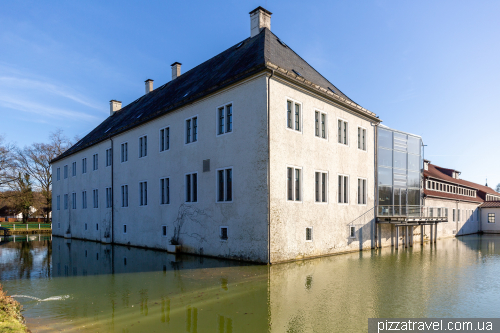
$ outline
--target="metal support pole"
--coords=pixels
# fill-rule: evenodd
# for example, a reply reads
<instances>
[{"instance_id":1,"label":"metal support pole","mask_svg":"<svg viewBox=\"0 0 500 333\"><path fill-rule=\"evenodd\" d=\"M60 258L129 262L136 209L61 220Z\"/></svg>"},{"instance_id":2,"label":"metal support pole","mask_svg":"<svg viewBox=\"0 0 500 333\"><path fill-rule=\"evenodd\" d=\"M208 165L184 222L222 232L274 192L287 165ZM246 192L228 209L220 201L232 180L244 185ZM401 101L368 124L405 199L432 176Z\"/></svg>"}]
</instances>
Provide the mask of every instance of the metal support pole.
<instances>
[{"instance_id":1,"label":"metal support pole","mask_svg":"<svg viewBox=\"0 0 500 333\"><path fill-rule=\"evenodd\" d=\"M408 246L408 226L405 226L404 229L404 234L405 232L404 239L404 243L406 249Z\"/></svg>"},{"instance_id":2,"label":"metal support pole","mask_svg":"<svg viewBox=\"0 0 500 333\"><path fill-rule=\"evenodd\" d=\"M424 242L424 233L425 229L424 225L422 225L420 226L421 230L421 243L423 246Z\"/></svg>"},{"instance_id":3,"label":"metal support pole","mask_svg":"<svg viewBox=\"0 0 500 333\"><path fill-rule=\"evenodd\" d=\"M430 243L433 243L433 237L434 229L432 224L430 224Z\"/></svg>"},{"instance_id":4,"label":"metal support pole","mask_svg":"<svg viewBox=\"0 0 500 333\"><path fill-rule=\"evenodd\" d=\"M396 230L394 231L396 231L395 236L396 236L395 243L395 248L398 249L399 241L399 226L395 226Z\"/></svg>"},{"instance_id":5,"label":"metal support pole","mask_svg":"<svg viewBox=\"0 0 500 333\"><path fill-rule=\"evenodd\" d=\"M382 246L381 228L381 224L379 222L378 224L377 239L378 243L378 247L381 248Z\"/></svg>"},{"instance_id":6,"label":"metal support pole","mask_svg":"<svg viewBox=\"0 0 500 333\"><path fill-rule=\"evenodd\" d=\"M395 246L394 237L394 228L395 228L393 224L390 224L391 228L391 246Z\"/></svg>"},{"instance_id":7,"label":"metal support pole","mask_svg":"<svg viewBox=\"0 0 500 333\"><path fill-rule=\"evenodd\" d=\"M412 226L410 226L410 246L413 247L414 239L414 227Z\"/></svg>"},{"instance_id":8,"label":"metal support pole","mask_svg":"<svg viewBox=\"0 0 500 333\"><path fill-rule=\"evenodd\" d=\"M436 243L437 239L437 229L438 225L436 222L434 226L435 227L434 238L434 243Z\"/></svg>"}]
</instances>

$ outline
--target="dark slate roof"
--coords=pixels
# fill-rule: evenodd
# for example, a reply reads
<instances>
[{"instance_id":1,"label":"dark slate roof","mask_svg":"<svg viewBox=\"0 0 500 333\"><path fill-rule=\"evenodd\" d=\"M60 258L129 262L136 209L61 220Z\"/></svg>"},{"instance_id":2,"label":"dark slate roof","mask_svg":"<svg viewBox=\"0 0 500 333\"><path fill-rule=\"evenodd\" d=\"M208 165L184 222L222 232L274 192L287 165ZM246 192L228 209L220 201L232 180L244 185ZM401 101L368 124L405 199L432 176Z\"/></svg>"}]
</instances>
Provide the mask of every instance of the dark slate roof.
<instances>
[{"instance_id":1,"label":"dark slate roof","mask_svg":"<svg viewBox=\"0 0 500 333\"><path fill-rule=\"evenodd\" d=\"M269 68L269 62L278 67L282 72L295 73L287 76L295 76L300 73L300 78L325 89L330 89L343 100L374 118L375 114L357 105L299 56L268 29L263 29L256 37L248 38L235 45L162 86L139 98L107 118L93 130L64 153L55 158L52 162L59 160L118 134L156 118L232 84Z\"/></svg>"}]
</instances>

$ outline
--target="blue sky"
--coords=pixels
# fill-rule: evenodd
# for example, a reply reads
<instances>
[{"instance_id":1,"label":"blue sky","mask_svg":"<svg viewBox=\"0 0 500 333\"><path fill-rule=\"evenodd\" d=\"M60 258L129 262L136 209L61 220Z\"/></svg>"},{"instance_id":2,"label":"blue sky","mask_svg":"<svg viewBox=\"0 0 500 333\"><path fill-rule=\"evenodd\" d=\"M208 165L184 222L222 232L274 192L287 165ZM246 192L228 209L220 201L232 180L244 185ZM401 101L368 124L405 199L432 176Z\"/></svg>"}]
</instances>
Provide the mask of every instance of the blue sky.
<instances>
[{"instance_id":1,"label":"blue sky","mask_svg":"<svg viewBox=\"0 0 500 333\"><path fill-rule=\"evenodd\" d=\"M170 64L180 61L184 72L248 37L250 33L249 11L260 5L273 12L271 30L321 73L357 103L378 114L387 126L423 136L426 145L425 154L433 163L462 171L462 178L484 184L486 177L490 186L500 183L500 156L498 147L500 116L498 99L500 88L499 36L500 32L500 2L496 1L308 1L249 0L245 1L4 1L0 4L0 131L8 141L23 145L47 140L49 132L60 128L70 137L82 137L109 115L109 99L121 100L126 105L144 94L144 81L149 78L154 79L156 88L171 79Z\"/></svg>"}]
</instances>

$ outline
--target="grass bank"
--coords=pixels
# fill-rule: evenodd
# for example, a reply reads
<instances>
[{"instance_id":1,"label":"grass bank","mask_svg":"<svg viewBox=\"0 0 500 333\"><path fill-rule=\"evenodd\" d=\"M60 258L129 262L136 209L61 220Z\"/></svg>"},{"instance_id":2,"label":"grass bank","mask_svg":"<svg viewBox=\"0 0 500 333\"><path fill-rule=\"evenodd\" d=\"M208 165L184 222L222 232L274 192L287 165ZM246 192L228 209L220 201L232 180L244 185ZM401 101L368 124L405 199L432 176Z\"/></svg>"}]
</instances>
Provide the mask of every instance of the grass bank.
<instances>
[{"instance_id":1,"label":"grass bank","mask_svg":"<svg viewBox=\"0 0 500 333\"><path fill-rule=\"evenodd\" d=\"M6 295L1 284L0 285L0 332L10 333L11 332L30 332L27 328L24 322L24 318L21 313L22 307L16 300Z\"/></svg>"}]
</instances>

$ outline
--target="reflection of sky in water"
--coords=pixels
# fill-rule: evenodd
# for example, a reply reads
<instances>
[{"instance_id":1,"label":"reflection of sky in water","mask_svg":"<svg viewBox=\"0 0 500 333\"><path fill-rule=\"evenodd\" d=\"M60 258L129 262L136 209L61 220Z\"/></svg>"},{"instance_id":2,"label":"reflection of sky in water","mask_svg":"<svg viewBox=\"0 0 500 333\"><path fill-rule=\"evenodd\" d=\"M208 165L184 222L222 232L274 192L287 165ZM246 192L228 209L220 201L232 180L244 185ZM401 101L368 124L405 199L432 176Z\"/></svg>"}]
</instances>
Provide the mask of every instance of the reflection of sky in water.
<instances>
[{"instance_id":1,"label":"reflection of sky in water","mask_svg":"<svg viewBox=\"0 0 500 333\"><path fill-rule=\"evenodd\" d=\"M473 236L440 240L435 247L429 245L396 251L392 247L376 251L367 251L271 266L248 265L237 262L192 256L177 256L158 251L106 245L98 243L54 238L50 255L50 242L4 243L0 246L0 278L9 294L23 294L41 298L62 295L70 295L67 300L42 302L26 299L18 299L25 307L29 323L37 329L49 328L48 330L74 328L91 331L103 331L138 332L167 330L175 332L310 332L354 332L365 331L369 317L499 317L500 282L497 278L500 273L500 246L495 246L500 239L494 236Z\"/></svg>"}]
</instances>

